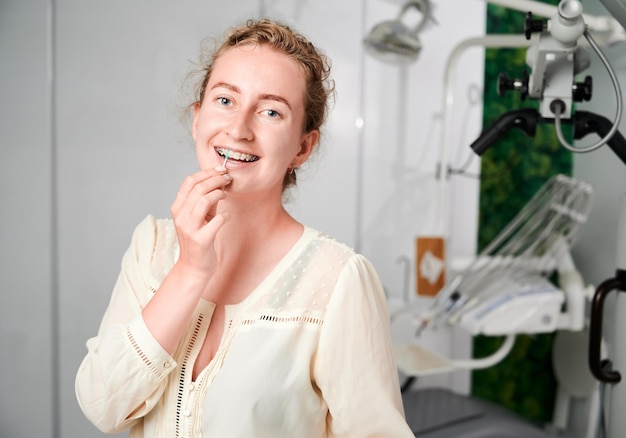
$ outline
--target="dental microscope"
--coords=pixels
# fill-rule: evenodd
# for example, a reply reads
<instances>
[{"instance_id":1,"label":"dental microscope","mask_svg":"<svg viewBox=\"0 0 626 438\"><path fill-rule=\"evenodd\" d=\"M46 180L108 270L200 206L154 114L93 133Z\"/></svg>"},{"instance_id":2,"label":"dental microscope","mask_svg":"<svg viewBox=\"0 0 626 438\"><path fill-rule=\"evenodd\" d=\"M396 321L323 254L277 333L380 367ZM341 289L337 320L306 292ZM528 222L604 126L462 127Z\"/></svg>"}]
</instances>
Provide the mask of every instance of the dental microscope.
<instances>
[{"instance_id":1,"label":"dental microscope","mask_svg":"<svg viewBox=\"0 0 626 438\"><path fill-rule=\"evenodd\" d=\"M617 129L621 117L622 107L622 97L618 81L610 65L587 30L582 17L582 4L577 0L564 0L559 3L557 15L547 20L534 19L531 12L527 12L524 32L527 39L536 38L526 53L526 62L531 70L530 74L525 70L519 79L510 79L504 72L499 75L497 86L498 95L502 96L509 90L518 91L523 102L527 98L539 100L539 111L532 108L525 108L509 111L502 115L472 143L471 147L477 155L481 155L513 128L518 128L530 136L535 136L537 123L554 123L557 135L562 145L573 152L589 152L607 144L626 165L626 141ZM573 82L574 76L585 70L590 64L590 58L586 48L579 45L578 40L584 35L596 51L607 68L616 91L616 97L618 104L616 116L613 122L600 115L584 111L575 111L573 107L574 102L588 101L592 98L593 88L593 81L590 75L581 82ZM591 133L599 134L601 140L590 146L582 148L573 147L565 141L562 131L562 123L571 123L574 129L574 139L580 139Z\"/></svg>"},{"instance_id":2,"label":"dental microscope","mask_svg":"<svg viewBox=\"0 0 626 438\"><path fill-rule=\"evenodd\" d=\"M536 99L539 103L539 109L525 108L509 111L503 114L472 143L471 147L477 155L481 155L513 128L520 129L529 136L534 137L538 123L553 123L560 143L571 152L592 152L606 143L622 162L626 165L626 141L618 130L622 109L622 93L616 77L609 63L592 37L584 20L582 4L577 0L562 0L559 4L555 15L547 20L535 19L530 11L526 16L524 33L527 39L533 41L526 54L526 62L531 72L523 71L521 78L511 79L504 73L500 74L497 84L497 92L501 96L510 91L519 92L521 99ZM617 234L618 239L615 276L598 285L591 302L588 359L589 368L596 379L607 387L606 436L612 438L626 436L626 416L623 412L626 401L626 318L626 222L626 194L622 198ZM592 112L575 110L575 103L591 100L593 92L593 79L589 76L576 83L573 78L590 66L590 57L586 49L577 42L584 36L608 70L616 94L617 110L613 121ZM591 133L597 134L601 139L590 146L574 147L568 143L562 131L562 124L572 124L573 138L579 140ZM622 27L626 28L626 0L600 0ZM613 292L617 293L615 304L616 319L612 327L603 327L605 300ZM603 328L613 331L614 343L607 348L608 358L602 359Z\"/></svg>"}]
</instances>

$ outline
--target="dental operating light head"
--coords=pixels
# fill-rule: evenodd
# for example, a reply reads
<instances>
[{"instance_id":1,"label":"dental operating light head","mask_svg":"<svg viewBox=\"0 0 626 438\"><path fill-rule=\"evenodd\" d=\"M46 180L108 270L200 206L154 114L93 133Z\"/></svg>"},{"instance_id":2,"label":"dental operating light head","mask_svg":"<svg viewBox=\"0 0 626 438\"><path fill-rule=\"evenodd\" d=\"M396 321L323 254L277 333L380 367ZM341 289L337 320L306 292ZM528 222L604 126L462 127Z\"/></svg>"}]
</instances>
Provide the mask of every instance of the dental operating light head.
<instances>
[{"instance_id":1,"label":"dental operating light head","mask_svg":"<svg viewBox=\"0 0 626 438\"><path fill-rule=\"evenodd\" d=\"M431 15L431 9L429 0L409 0L402 8L397 18L393 20L384 21L374 26L364 40L366 52L376 59L385 63L397 65L406 65L414 62L417 58L422 48L422 44L417 34L422 30ZM403 18L410 8L414 8L421 13L421 20L413 27L409 26L403 22Z\"/></svg>"}]
</instances>

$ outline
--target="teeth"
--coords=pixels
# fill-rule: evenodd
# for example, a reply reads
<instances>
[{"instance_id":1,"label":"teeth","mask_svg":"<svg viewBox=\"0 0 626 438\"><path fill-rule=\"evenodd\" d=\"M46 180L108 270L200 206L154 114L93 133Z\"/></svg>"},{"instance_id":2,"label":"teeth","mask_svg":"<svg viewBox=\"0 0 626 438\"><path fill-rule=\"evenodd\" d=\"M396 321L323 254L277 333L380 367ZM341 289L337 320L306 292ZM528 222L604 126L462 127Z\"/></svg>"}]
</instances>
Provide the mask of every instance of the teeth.
<instances>
[{"instance_id":1,"label":"teeth","mask_svg":"<svg viewBox=\"0 0 626 438\"><path fill-rule=\"evenodd\" d=\"M229 159L240 161L249 162L253 162L258 160L259 158L258 156L250 154L246 154L233 151L230 151L229 155ZM223 148L216 148L216 150L220 156L225 157L226 155L227 149Z\"/></svg>"}]
</instances>

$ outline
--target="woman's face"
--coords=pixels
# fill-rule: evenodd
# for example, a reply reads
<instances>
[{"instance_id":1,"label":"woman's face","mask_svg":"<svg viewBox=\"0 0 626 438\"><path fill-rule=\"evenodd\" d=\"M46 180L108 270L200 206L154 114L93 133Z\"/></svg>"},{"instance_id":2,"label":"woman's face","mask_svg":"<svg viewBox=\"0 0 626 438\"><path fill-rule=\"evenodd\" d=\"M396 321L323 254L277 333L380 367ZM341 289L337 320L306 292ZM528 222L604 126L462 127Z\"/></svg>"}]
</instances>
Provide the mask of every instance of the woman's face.
<instances>
[{"instance_id":1,"label":"woman's face","mask_svg":"<svg viewBox=\"0 0 626 438\"><path fill-rule=\"evenodd\" d=\"M297 63L286 55L277 52L266 45L245 45L230 49L215 61L212 74L207 84L203 102L195 108L192 132L196 145L197 158L201 169L209 169L222 164L227 153L229 157L226 167L234 178L228 192L235 194L264 192L281 195L284 176L290 167L298 167L308 158L319 137L318 131L303 133L305 84L303 75Z\"/></svg>"}]
</instances>

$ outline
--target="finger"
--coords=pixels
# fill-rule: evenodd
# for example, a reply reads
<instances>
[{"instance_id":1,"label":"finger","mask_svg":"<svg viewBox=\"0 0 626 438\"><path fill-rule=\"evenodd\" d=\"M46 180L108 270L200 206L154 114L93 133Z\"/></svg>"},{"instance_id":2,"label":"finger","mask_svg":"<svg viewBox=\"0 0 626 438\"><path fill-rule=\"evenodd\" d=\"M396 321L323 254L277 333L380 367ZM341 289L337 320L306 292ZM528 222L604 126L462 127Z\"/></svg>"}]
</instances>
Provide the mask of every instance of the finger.
<instances>
[{"instance_id":1,"label":"finger","mask_svg":"<svg viewBox=\"0 0 626 438\"><path fill-rule=\"evenodd\" d=\"M176 197L177 200L182 200L184 201L196 185L216 175L222 175L227 173L226 169L219 166L213 169L209 169L201 170L192 174L187 176L184 180L180 187Z\"/></svg>"},{"instance_id":2,"label":"finger","mask_svg":"<svg viewBox=\"0 0 626 438\"><path fill-rule=\"evenodd\" d=\"M214 190L200 197L196 202L188 217L189 224L194 228L198 228L204 225L208 221L209 221L216 215L217 205L219 201L226 198L226 192L222 189Z\"/></svg>"},{"instance_id":3,"label":"finger","mask_svg":"<svg viewBox=\"0 0 626 438\"><path fill-rule=\"evenodd\" d=\"M210 177L210 173L207 171L200 171L193 174L187 176L183 181L177 193L174 201L171 207L172 212L179 211L182 206L187 198L192 189L196 186L197 183Z\"/></svg>"},{"instance_id":4,"label":"finger","mask_svg":"<svg viewBox=\"0 0 626 438\"><path fill-rule=\"evenodd\" d=\"M218 172L214 171L204 171L188 176L184 181L171 207L172 214L176 214L186 208L191 209L200 197L209 192L218 189L222 189L233 179L228 173Z\"/></svg>"},{"instance_id":5,"label":"finger","mask_svg":"<svg viewBox=\"0 0 626 438\"><path fill-rule=\"evenodd\" d=\"M217 233L221 228L230 218L230 214L227 210L216 215L201 228L198 233L200 238L209 240L209 241L213 242Z\"/></svg>"},{"instance_id":6,"label":"finger","mask_svg":"<svg viewBox=\"0 0 626 438\"><path fill-rule=\"evenodd\" d=\"M210 210L214 206L216 202L225 197L225 187L230 181L230 175L224 175L224 178L217 177L197 184L192 190L184 204L183 209L186 213L188 218L196 221L196 226L200 226L202 223L197 221L202 219Z\"/></svg>"}]
</instances>

